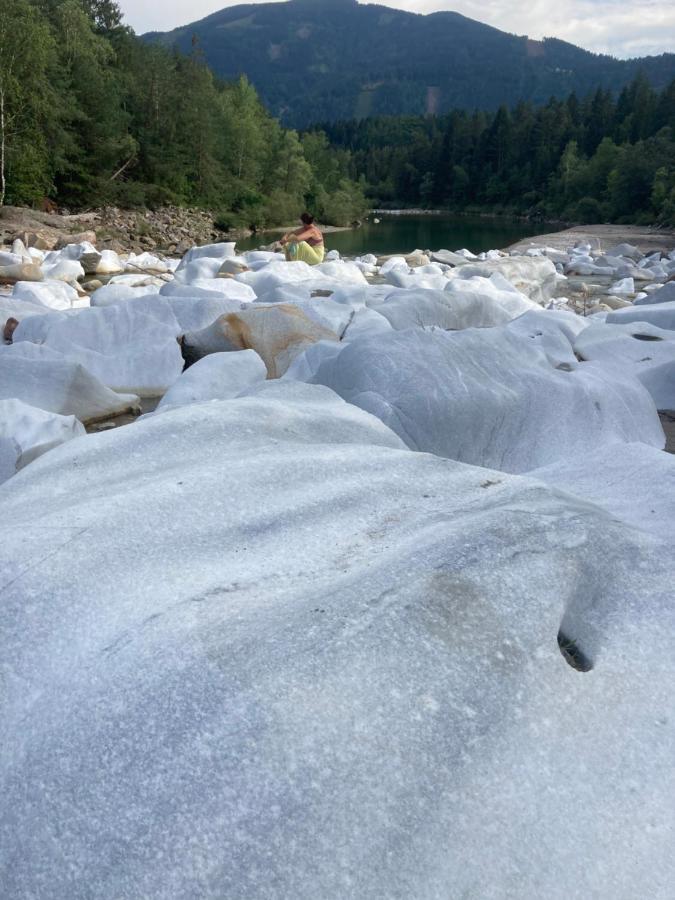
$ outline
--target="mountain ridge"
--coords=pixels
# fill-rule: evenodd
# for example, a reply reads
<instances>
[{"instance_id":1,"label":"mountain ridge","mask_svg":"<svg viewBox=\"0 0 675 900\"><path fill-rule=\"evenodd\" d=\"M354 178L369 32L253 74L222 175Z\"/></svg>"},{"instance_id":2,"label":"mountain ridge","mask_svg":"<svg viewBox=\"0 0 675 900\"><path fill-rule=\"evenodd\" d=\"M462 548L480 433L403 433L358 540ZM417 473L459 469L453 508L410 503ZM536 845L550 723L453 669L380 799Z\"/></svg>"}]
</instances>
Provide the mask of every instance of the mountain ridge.
<instances>
[{"instance_id":1,"label":"mountain ridge","mask_svg":"<svg viewBox=\"0 0 675 900\"><path fill-rule=\"evenodd\" d=\"M621 60L588 51L557 38L534 39L505 32L448 9L424 14L350 0L289 0L283 3L242 4L225 8L197 21L168 32L149 32L142 39L190 52L196 43L216 75L229 80L246 74L271 112L289 126L304 127L315 123L378 115L414 115L446 112L453 108L494 110L501 105L512 106L522 100L538 104L574 91L584 95L599 87L618 91L641 70L657 89L675 77L675 54Z\"/></svg>"}]
</instances>

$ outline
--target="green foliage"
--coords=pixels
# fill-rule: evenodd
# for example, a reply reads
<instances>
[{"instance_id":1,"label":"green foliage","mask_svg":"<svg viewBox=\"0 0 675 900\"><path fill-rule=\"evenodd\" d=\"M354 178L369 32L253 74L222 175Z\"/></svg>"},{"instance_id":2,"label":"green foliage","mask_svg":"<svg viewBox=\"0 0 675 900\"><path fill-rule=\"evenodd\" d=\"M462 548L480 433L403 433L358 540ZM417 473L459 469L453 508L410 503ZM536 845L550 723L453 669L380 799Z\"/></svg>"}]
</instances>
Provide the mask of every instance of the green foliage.
<instances>
[{"instance_id":1,"label":"green foliage","mask_svg":"<svg viewBox=\"0 0 675 900\"><path fill-rule=\"evenodd\" d=\"M296 132L283 129L264 109L253 86L244 78L227 85L216 80L196 43L187 56L139 41L123 24L120 9L113 0L2 0L0 7L0 98L5 116L0 118L0 138L4 138L4 192L0 184L0 201L31 205L48 196L72 208L112 204L133 208L180 204L213 208L221 225L258 227L291 222L320 195L323 199L322 210L332 219L355 219L364 207L362 188L349 180L349 155L330 147L325 136L301 138Z\"/></svg>"},{"instance_id":2,"label":"green foliage","mask_svg":"<svg viewBox=\"0 0 675 900\"><path fill-rule=\"evenodd\" d=\"M291 3L221 4L226 7L205 18L165 34L146 35L147 39L189 54L195 34L210 66L221 78L232 79L245 71L269 110L286 125L304 129L316 123L374 116L414 116L450 112L453 108L495 110L513 106L522 100L536 105L547 103L552 96L561 99L575 91L578 98L601 87L597 110L600 114L608 91L619 91L642 70L652 86L662 89L675 75L675 54L669 53L643 59L621 60L590 52L553 38L534 43L523 37L505 33L450 11L421 16L411 10L425 4L408 2L409 11L353 0L295 0ZM632 140L645 136L642 130L652 113L650 92L639 85L627 99L637 113L628 127ZM584 153L593 153L601 138L590 136ZM574 102L565 101L565 115L573 120L576 112ZM491 152L499 154L500 122ZM646 101L642 108L636 107L636 100ZM453 7L447 1L434 6Z\"/></svg>"},{"instance_id":3,"label":"green foliage","mask_svg":"<svg viewBox=\"0 0 675 900\"><path fill-rule=\"evenodd\" d=\"M49 191L55 169L47 143L50 136L55 139L59 129L59 112L50 83L50 73L56 61L54 37L38 12L28 0L4 0L0 6L0 202L30 203Z\"/></svg>"},{"instance_id":4,"label":"green foliage","mask_svg":"<svg viewBox=\"0 0 675 900\"><path fill-rule=\"evenodd\" d=\"M675 81L658 95L641 76L616 98L601 90L581 102L574 93L564 101L553 99L538 109L522 103L510 111L501 107L495 114L455 111L439 118L384 118L336 123L322 126L334 148L348 154L348 171L353 180L361 176L367 180L366 192L376 206L401 205L519 213L542 218L562 217L586 224L608 220L671 223L675 216Z\"/></svg>"},{"instance_id":5,"label":"green foliage","mask_svg":"<svg viewBox=\"0 0 675 900\"><path fill-rule=\"evenodd\" d=\"M602 222L605 217L603 208L599 201L593 197L583 197L567 210L565 217L583 224L596 224Z\"/></svg>"},{"instance_id":6,"label":"green foliage","mask_svg":"<svg viewBox=\"0 0 675 900\"><path fill-rule=\"evenodd\" d=\"M664 81L669 59L660 59L661 93L653 89L653 71L639 75L615 97L603 86L585 99L577 92L537 107L528 102L487 112L452 111L442 115L383 117L339 122L301 134L285 128L267 112L247 78L223 84L206 64L212 33L237 34L231 63L239 70L257 71L254 57L239 58L256 36L238 22L236 9L215 14L219 27L186 46L187 55L136 38L124 25L115 0L2 0L0 7L0 203L33 204L49 197L74 209L110 203L135 208L180 204L212 209L219 225L261 227L292 222L306 208L326 224L346 225L361 217L369 204L511 211L541 217L562 216L585 222L608 219L672 224L675 219L675 86ZM373 15L378 8L337 0L322 6L311 42L301 37L313 69L308 80L298 68L302 55L277 60L279 74L274 103L292 109L288 77L298 98L303 84L329 78L331 103L315 102L313 119L330 118L343 107L343 90L358 89L360 111L414 109L429 98L413 77L363 91L362 79L341 81L325 74L333 64L327 56L314 60L319 36L354 15ZM288 6L263 4L251 14L275 17L288 34ZM424 84L437 84L432 41L424 64ZM546 41L547 52L574 55L576 49ZM471 104L498 105L478 91L471 93ZM365 32L357 34L373 61L378 58ZM312 3L302 4L302 21L315 15ZM454 21L457 28L468 28L476 38L476 23ZM410 27L427 20L401 14ZM443 109L454 94L441 92ZM505 81L493 71L492 85ZM368 67L368 83L377 81Z\"/></svg>"}]
</instances>

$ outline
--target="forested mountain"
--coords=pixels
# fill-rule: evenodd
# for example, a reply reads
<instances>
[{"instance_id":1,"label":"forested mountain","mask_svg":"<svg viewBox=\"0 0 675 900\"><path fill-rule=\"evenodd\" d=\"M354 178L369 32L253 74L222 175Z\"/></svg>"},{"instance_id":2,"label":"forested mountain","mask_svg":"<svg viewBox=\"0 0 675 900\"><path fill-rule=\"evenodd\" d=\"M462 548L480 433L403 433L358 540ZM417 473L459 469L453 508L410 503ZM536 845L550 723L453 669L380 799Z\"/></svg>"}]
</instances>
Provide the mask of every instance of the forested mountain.
<instances>
[{"instance_id":1,"label":"forested mountain","mask_svg":"<svg viewBox=\"0 0 675 900\"><path fill-rule=\"evenodd\" d=\"M220 226L259 226L291 222L305 206L327 223L345 224L360 216L366 206L365 189L373 203L489 210L588 221L610 220L675 222L675 81L657 92L643 74L617 93L601 87L537 105L528 101L490 111L455 110L434 116L379 117L324 124L302 134L284 127L266 109L246 77L228 83L215 77L198 42L184 53L138 39L124 24L115 0L0 0L0 204L33 205L48 199L74 209L111 204L127 207L190 205L212 210ZM310 18L317 3L323 2L323 28L342 13L390 15L381 7L360 7L346 0L295 0L274 5L292 23L303 9ZM405 20L423 24L434 17L408 16ZM297 55L299 72L312 56ZM484 27L455 17L472 29ZM494 39L508 37L487 28ZM308 49L315 43L300 37ZM335 80L336 98L342 82Z\"/></svg>"},{"instance_id":2,"label":"forested mountain","mask_svg":"<svg viewBox=\"0 0 675 900\"><path fill-rule=\"evenodd\" d=\"M582 99L573 94L564 100L553 99L539 108L523 102L510 110L503 106L495 113L456 111L441 117L389 117L330 124L323 127L333 145L349 153L353 178L365 179L373 205L443 207L467 210L526 213L543 219L558 217L581 222L621 221L658 222L675 226L675 81L657 93L641 75L615 97L601 88Z\"/></svg>"},{"instance_id":3,"label":"forested mountain","mask_svg":"<svg viewBox=\"0 0 675 900\"><path fill-rule=\"evenodd\" d=\"M35 205L47 199L76 208L114 204L122 206L191 205L214 210L221 225L260 225L292 222L306 205L328 223L346 224L361 214L364 204L361 189L347 179L348 154L329 150L324 135L301 136L284 128L263 108L253 87L243 78L229 84L216 80L198 49L184 55L142 42L123 24L120 10L114 0L0 0L0 204Z\"/></svg>"},{"instance_id":4,"label":"forested mountain","mask_svg":"<svg viewBox=\"0 0 675 900\"><path fill-rule=\"evenodd\" d=\"M450 11L421 15L372 4L359 4L354 0L290 0L284 3L245 4L229 7L202 20L166 33L149 33L144 39L188 53L196 41L214 72L227 80L245 74L257 89L269 112L295 128L319 122L370 116L442 113L456 108L493 110L525 101L537 104L575 92L582 96L600 86L618 91L642 70L653 85L660 89L675 77L675 54L625 61L591 53L557 39L536 41L508 34Z\"/></svg>"}]
</instances>

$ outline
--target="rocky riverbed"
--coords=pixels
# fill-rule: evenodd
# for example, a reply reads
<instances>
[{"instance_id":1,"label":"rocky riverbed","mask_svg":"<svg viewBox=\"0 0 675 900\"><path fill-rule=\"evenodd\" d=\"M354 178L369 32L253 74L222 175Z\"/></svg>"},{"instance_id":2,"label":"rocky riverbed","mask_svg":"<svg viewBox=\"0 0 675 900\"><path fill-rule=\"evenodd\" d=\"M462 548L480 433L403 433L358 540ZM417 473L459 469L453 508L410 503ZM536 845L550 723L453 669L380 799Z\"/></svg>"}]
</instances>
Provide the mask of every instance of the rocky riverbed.
<instances>
[{"instance_id":1,"label":"rocky riverbed","mask_svg":"<svg viewBox=\"0 0 675 900\"><path fill-rule=\"evenodd\" d=\"M586 236L475 255L465 248L413 250L407 256L342 258L334 252L313 268L268 249L238 254L234 242L215 242L176 254L116 252L93 234L50 251L26 235L0 251L0 315L8 342L0 346L0 509L2 794L0 882L7 897L324 897L613 897L668 897L674 880L673 831L675 628L674 586L675 456L664 451L675 408L675 253L671 246L595 245Z\"/></svg>"},{"instance_id":2,"label":"rocky riverbed","mask_svg":"<svg viewBox=\"0 0 675 900\"><path fill-rule=\"evenodd\" d=\"M148 251L181 255L197 244L204 244L215 240L232 239L252 234L249 230L225 231L217 228L215 215L203 210L178 207L137 211L107 207L79 214L60 214L36 211L17 207L1 207L0 212L0 243L10 244L16 239L44 250L51 250L78 238L95 242L100 249L137 253Z\"/></svg>"}]
</instances>

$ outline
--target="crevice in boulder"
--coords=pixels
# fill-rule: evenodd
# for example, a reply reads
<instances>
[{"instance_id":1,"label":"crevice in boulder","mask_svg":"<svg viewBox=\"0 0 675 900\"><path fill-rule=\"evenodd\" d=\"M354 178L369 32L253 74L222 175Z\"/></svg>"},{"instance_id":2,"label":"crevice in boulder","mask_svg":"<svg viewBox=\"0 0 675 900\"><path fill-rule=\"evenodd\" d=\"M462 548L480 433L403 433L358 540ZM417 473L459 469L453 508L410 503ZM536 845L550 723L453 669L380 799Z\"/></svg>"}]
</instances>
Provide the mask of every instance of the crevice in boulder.
<instances>
[{"instance_id":1,"label":"crevice in boulder","mask_svg":"<svg viewBox=\"0 0 675 900\"><path fill-rule=\"evenodd\" d=\"M577 671L585 673L591 671L593 667L593 663L580 647L575 639L568 636L561 630L557 634L558 645L561 653L566 662Z\"/></svg>"}]
</instances>

